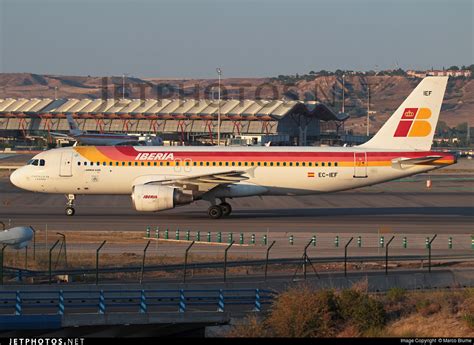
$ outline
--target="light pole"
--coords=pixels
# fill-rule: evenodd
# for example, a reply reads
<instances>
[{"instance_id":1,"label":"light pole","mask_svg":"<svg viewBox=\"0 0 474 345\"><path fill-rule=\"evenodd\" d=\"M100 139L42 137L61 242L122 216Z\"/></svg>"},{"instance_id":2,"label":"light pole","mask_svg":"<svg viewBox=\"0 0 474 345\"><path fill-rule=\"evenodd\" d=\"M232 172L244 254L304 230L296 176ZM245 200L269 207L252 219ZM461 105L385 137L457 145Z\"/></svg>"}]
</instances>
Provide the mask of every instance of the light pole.
<instances>
[{"instance_id":1,"label":"light pole","mask_svg":"<svg viewBox=\"0 0 474 345\"><path fill-rule=\"evenodd\" d=\"M218 139L217 137L218 142L217 145L220 146L220 134L221 116L220 106L221 96L221 79L222 71L220 68L216 68L216 71L218 75Z\"/></svg>"},{"instance_id":2,"label":"light pole","mask_svg":"<svg viewBox=\"0 0 474 345\"><path fill-rule=\"evenodd\" d=\"M342 77L342 113L346 112L345 111L345 74L343 74Z\"/></svg>"},{"instance_id":3,"label":"light pole","mask_svg":"<svg viewBox=\"0 0 474 345\"><path fill-rule=\"evenodd\" d=\"M129 75L124 73L122 76L122 99L125 99L125 77Z\"/></svg>"},{"instance_id":4,"label":"light pole","mask_svg":"<svg viewBox=\"0 0 474 345\"><path fill-rule=\"evenodd\" d=\"M367 86L368 90L368 95L367 112L367 137L369 137L370 133L369 127L370 125L370 120L369 116L370 112L370 84L369 82Z\"/></svg>"}]
</instances>

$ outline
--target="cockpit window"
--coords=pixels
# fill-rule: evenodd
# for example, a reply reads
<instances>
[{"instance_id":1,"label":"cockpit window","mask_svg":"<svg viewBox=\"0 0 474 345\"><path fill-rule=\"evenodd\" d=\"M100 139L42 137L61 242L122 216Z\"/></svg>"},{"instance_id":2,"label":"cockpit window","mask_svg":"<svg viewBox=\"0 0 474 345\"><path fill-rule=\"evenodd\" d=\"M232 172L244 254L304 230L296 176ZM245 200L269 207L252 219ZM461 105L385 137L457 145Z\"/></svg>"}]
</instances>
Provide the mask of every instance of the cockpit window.
<instances>
[{"instance_id":1,"label":"cockpit window","mask_svg":"<svg viewBox=\"0 0 474 345\"><path fill-rule=\"evenodd\" d=\"M32 159L28 161L27 164L28 165L41 166L45 166L45 160L43 159Z\"/></svg>"}]
</instances>

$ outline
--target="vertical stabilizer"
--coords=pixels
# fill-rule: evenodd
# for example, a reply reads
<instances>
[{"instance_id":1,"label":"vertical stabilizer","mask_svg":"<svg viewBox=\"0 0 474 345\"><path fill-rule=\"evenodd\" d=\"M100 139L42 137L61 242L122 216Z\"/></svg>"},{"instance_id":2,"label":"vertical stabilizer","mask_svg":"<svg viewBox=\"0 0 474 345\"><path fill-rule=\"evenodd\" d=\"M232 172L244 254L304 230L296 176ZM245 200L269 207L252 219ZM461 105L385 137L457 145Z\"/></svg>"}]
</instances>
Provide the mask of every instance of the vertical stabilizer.
<instances>
[{"instance_id":1,"label":"vertical stabilizer","mask_svg":"<svg viewBox=\"0 0 474 345\"><path fill-rule=\"evenodd\" d=\"M71 135L79 135L83 133L83 131L79 129L79 128L74 120L72 115L71 114L67 114L66 116L70 130L71 131L69 131Z\"/></svg>"},{"instance_id":2,"label":"vertical stabilizer","mask_svg":"<svg viewBox=\"0 0 474 345\"><path fill-rule=\"evenodd\" d=\"M359 146L360 148L381 149L420 150L428 151L431 147L448 79L448 77L425 77L405 100L402 104L375 135L374 137L367 142Z\"/></svg>"}]
</instances>

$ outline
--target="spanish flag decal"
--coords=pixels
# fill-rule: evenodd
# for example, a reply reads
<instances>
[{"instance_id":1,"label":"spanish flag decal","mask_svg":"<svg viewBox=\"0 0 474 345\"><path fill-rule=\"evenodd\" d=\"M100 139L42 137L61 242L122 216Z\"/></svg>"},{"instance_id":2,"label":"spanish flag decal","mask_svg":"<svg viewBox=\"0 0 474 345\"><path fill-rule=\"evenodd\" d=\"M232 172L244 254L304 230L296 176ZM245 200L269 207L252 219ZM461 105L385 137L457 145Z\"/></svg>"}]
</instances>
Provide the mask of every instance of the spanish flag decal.
<instances>
[{"instance_id":1,"label":"spanish flag decal","mask_svg":"<svg viewBox=\"0 0 474 345\"><path fill-rule=\"evenodd\" d=\"M313 172L308 172L307 174L307 178L308 177L314 178L315 177L315 173Z\"/></svg>"}]
</instances>

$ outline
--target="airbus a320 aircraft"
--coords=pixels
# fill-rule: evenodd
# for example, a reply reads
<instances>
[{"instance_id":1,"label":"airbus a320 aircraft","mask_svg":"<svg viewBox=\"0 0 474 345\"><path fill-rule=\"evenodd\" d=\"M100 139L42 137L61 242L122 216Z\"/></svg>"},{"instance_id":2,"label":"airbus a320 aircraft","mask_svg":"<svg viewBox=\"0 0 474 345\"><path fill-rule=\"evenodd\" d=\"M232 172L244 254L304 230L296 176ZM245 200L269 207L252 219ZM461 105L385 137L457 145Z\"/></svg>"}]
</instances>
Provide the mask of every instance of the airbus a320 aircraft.
<instances>
[{"instance_id":1,"label":"airbus a320 aircraft","mask_svg":"<svg viewBox=\"0 0 474 345\"><path fill-rule=\"evenodd\" d=\"M160 146L164 144L160 137L152 137L146 140L142 140L137 136L118 133L89 133L80 129L79 129L71 114L66 115L68 123L70 129L68 134L53 132L49 133L53 136L75 141L84 145L139 145L137 144L148 146Z\"/></svg>"},{"instance_id":2,"label":"airbus a320 aircraft","mask_svg":"<svg viewBox=\"0 0 474 345\"><path fill-rule=\"evenodd\" d=\"M456 157L448 153L434 152L430 150L447 82L447 77L426 77L421 82L372 139L356 147L145 147L120 146L110 147L74 147L55 149L38 154L24 166L12 173L10 182L21 188L36 192L65 194L67 199L66 214L71 217L74 213L75 194L122 194L131 195L133 205L137 211L162 211L202 199L210 202L208 213L210 217L215 219L230 215L232 210L226 199L251 196L282 195L306 195L342 191L376 184L436 169L456 163Z\"/></svg>"}]
</instances>

